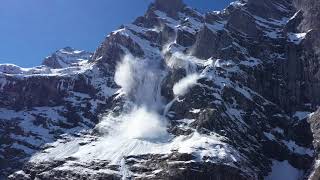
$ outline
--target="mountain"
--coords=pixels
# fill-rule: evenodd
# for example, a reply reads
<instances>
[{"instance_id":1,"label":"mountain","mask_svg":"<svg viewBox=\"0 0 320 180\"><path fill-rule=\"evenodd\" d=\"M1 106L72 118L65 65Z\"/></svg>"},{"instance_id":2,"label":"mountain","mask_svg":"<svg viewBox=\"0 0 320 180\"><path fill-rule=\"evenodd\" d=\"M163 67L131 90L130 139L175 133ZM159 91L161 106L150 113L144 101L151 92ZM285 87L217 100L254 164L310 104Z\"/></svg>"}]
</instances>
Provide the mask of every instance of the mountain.
<instances>
[{"instance_id":1,"label":"mountain","mask_svg":"<svg viewBox=\"0 0 320 180\"><path fill-rule=\"evenodd\" d=\"M70 47L66 47L64 48L59 50L52 54L52 55L45 58L42 64L52 68L58 69L59 68L65 68L71 65L71 64L79 62L79 61L88 60L91 58L92 54L92 53L84 51L76 50Z\"/></svg>"},{"instance_id":2,"label":"mountain","mask_svg":"<svg viewBox=\"0 0 320 180\"><path fill-rule=\"evenodd\" d=\"M319 142L319 128L320 117L318 107L320 103L319 38L319 9L320 3L315 0L306 1L294 0L241 0L233 2L225 10L202 13L187 6L180 0L157 0L149 6L145 15L109 34L88 61L82 61L66 66L53 66L46 64L47 72L33 73L10 73L0 70L0 172L3 178L15 179L209 179L241 180L254 179L276 180L281 179L307 179L316 180L320 178Z\"/></svg>"}]
</instances>

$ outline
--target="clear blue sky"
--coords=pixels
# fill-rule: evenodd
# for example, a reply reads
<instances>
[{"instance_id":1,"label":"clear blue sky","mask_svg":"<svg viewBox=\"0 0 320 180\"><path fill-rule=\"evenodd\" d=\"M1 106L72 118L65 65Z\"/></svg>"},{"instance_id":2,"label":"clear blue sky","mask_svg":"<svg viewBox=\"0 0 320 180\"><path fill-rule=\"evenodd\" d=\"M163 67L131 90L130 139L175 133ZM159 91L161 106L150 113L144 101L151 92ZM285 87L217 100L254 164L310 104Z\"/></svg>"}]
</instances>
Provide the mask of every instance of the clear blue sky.
<instances>
[{"instance_id":1,"label":"clear blue sky","mask_svg":"<svg viewBox=\"0 0 320 180\"><path fill-rule=\"evenodd\" d=\"M41 64L43 58L47 56L56 50L67 46L90 51L94 51L103 40L106 35L117 28L122 24L130 23L138 16L143 15L149 4L152 0L1 0L0 5L0 63L11 63L19 65L23 67L31 67ZM220 10L233 0L184 0L187 4L202 11L213 10Z\"/></svg>"}]
</instances>

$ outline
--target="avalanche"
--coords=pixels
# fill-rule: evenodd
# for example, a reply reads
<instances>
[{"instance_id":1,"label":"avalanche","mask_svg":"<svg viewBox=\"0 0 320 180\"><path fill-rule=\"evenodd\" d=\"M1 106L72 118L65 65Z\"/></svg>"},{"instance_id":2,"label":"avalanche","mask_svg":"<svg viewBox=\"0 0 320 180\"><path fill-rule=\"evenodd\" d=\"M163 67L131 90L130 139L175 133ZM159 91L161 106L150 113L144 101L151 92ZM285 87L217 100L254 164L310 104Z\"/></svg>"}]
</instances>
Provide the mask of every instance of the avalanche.
<instances>
[{"instance_id":1,"label":"avalanche","mask_svg":"<svg viewBox=\"0 0 320 180\"><path fill-rule=\"evenodd\" d=\"M163 114L164 108L167 106L162 99L159 86L166 72L160 69L154 64L155 60L140 59L134 58L130 55L124 57L122 62L118 64L115 75L115 81L121 88L120 93L125 95L127 99L124 112L117 116L110 114L105 115L102 120L96 127L103 136L97 137L93 137L89 135L83 137L73 138L66 141L58 141L48 145L50 147L43 152L37 154L31 158L31 162L38 163L55 160L62 160L70 158L76 158L79 162L86 163L97 160L101 161L106 159L111 164L120 166L120 174L124 175L129 173L123 162L123 158L127 156L151 154L169 154L175 151L181 153L189 153L196 157L196 161L214 162L223 160L226 163L232 164L242 160L239 152L227 144L222 142L225 138L212 132L210 135L205 135L195 132L189 135L174 136L166 130L170 125L169 121ZM191 74L176 84L174 88L176 95L182 95L196 82L199 77L197 74ZM72 169L72 162L68 162L65 167ZM149 65L152 61L152 66Z\"/></svg>"}]
</instances>

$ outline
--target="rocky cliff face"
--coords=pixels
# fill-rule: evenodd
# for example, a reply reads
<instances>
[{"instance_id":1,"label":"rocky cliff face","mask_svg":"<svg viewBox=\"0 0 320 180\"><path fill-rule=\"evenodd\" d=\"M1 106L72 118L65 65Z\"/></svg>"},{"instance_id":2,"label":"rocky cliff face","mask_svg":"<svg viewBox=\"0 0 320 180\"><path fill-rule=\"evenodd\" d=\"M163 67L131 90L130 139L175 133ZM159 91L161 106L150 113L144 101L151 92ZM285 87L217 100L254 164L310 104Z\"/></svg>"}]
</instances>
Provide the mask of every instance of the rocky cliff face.
<instances>
[{"instance_id":1,"label":"rocky cliff face","mask_svg":"<svg viewBox=\"0 0 320 180\"><path fill-rule=\"evenodd\" d=\"M247 0L235 1L222 11L203 14L185 5L179 0L156 0L149 8L145 15L137 18L132 24L124 25L118 30L111 33L98 48L89 61L82 61L67 66L49 66L45 72L28 74L24 73L9 73L3 69L0 78L0 136L1 144L0 165L2 175L11 179L219 179L278 179L288 178L295 179L304 178L317 179L319 175L317 126L318 122L317 113L310 115L320 103L319 63L316 21L317 13L309 14L311 8L315 13L319 3L287 0Z\"/></svg>"}]
</instances>

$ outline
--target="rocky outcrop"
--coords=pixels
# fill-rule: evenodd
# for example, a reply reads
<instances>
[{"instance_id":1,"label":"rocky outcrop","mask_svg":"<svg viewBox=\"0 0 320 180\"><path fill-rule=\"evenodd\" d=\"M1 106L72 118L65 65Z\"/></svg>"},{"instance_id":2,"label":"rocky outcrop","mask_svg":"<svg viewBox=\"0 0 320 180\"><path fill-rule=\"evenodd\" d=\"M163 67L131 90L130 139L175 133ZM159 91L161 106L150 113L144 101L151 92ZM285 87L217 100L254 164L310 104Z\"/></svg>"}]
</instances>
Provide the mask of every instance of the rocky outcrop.
<instances>
[{"instance_id":1,"label":"rocky outcrop","mask_svg":"<svg viewBox=\"0 0 320 180\"><path fill-rule=\"evenodd\" d=\"M319 129L320 121L320 110L318 109L317 111L312 114L308 120L308 121L310 124L314 140L313 139L313 144L316 151L316 155L315 159L313 163L313 167L311 168L309 172L310 174L308 178L311 180L315 180L320 178L320 160L319 151L320 143L319 145L320 133Z\"/></svg>"},{"instance_id":2,"label":"rocky outcrop","mask_svg":"<svg viewBox=\"0 0 320 180\"><path fill-rule=\"evenodd\" d=\"M26 108L38 107L45 106L55 106L60 105L64 102L64 98L70 97L69 96L70 89L74 92L84 93L93 96L97 93L97 90L92 86L85 81L86 77L82 75L76 78L72 77L65 77L67 78L59 77L44 77L38 76L32 77L25 79L17 79L9 77L5 78L9 81L8 85L4 86L0 98L0 107L4 108L8 108L10 107L14 109L19 110Z\"/></svg>"}]
</instances>

